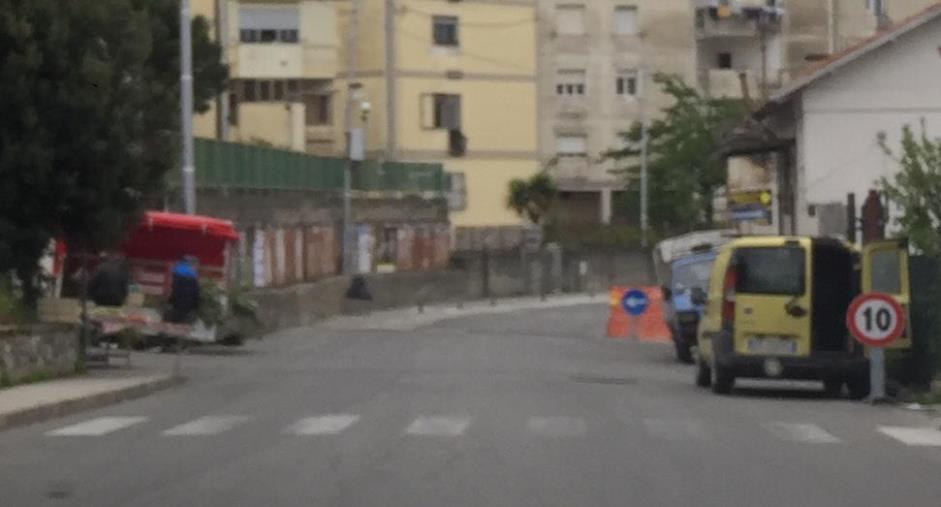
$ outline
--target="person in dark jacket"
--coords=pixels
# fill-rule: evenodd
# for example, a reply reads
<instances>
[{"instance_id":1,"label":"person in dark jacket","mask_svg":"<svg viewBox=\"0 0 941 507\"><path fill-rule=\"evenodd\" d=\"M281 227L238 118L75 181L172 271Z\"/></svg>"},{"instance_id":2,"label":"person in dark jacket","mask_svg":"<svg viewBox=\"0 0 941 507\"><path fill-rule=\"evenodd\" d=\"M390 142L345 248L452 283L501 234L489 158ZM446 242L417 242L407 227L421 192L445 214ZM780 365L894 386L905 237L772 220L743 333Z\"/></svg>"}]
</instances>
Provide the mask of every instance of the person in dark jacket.
<instances>
[{"instance_id":1,"label":"person in dark jacket","mask_svg":"<svg viewBox=\"0 0 941 507\"><path fill-rule=\"evenodd\" d=\"M95 304L101 306L118 307L124 305L128 295L129 275L129 269L127 261L121 256L115 255L102 258L100 263L93 273L88 286L88 295Z\"/></svg>"},{"instance_id":2,"label":"person in dark jacket","mask_svg":"<svg viewBox=\"0 0 941 507\"><path fill-rule=\"evenodd\" d=\"M169 301L169 308L165 320L176 323L189 323L194 322L200 299L200 287L194 257L185 257L173 267L171 290Z\"/></svg>"}]
</instances>

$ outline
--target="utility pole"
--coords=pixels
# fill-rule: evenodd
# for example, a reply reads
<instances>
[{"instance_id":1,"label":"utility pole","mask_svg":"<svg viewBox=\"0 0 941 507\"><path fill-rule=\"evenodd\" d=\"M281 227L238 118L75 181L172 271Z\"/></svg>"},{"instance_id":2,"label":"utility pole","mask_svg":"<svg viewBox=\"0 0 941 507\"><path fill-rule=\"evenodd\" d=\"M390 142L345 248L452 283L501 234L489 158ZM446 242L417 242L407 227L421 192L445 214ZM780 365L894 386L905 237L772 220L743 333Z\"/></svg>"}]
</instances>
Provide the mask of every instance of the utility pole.
<instances>
[{"instance_id":1,"label":"utility pole","mask_svg":"<svg viewBox=\"0 0 941 507\"><path fill-rule=\"evenodd\" d=\"M828 0L827 6L828 24L828 54L831 55L835 54L837 43L837 26L836 5L835 0Z\"/></svg>"},{"instance_id":2,"label":"utility pole","mask_svg":"<svg viewBox=\"0 0 941 507\"><path fill-rule=\"evenodd\" d=\"M181 87L182 153L182 184L184 207L186 214L195 214L196 208L195 175L193 147L193 86L192 63L192 40L191 29L190 0L180 0L180 17Z\"/></svg>"},{"instance_id":3,"label":"utility pole","mask_svg":"<svg viewBox=\"0 0 941 507\"><path fill-rule=\"evenodd\" d=\"M397 119L396 58L396 50L395 19L397 6L395 0L386 0L385 7L385 63L386 107L386 159L395 160L397 156L397 136L396 123Z\"/></svg>"},{"instance_id":4,"label":"utility pole","mask_svg":"<svg viewBox=\"0 0 941 507\"><path fill-rule=\"evenodd\" d=\"M761 96L762 102L766 102L769 96L768 89L768 47L767 36L768 26L763 13L757 22L757 26L759 38L761 58Z\"/></svg>"},{"instance_id":5,"label":"utility pole","mask_svg":"<svg viewBox=\"0 0 941 507\"><path fill-rule=\"evenodd\" d=\"M352 274L353 268L352 249L352 198L351 179L354 163L352 154L354 110L355 102L354 92L356 88L358 57L359 0L351 0L347 47L347 93L345 109L346 149L346 165L344 170L343 187L342 257L342 274Z\"/></svg>"},{"instance_id":6,"label":"utility pole","mask_svg":"<svg viewBox=\"0 0 941 507\"><path fill-rule=\"evenodd\" d=\"M642 236L642 247L648 247L649 223L648 211L649 207L648 174L648 153L649 137L647 117L647 66L645 51L646 43L642 35L641 40L641 63L639 71L639 112L641 127L641 143L640 208L640 220Z\"/></svg>"},{"instance_id":7,"label":"utility pole","mask_svg":"<svg viewBox=\"0 0 941 507\"><path fill-rule=\"evenodd\" d=\"M227 57L228 49L228 4L227 0L216 0L215 8L216 22L216 38L221 50L221 58L223 62L228 61ZM224 90L217 98L217 139L221 141L227 141L229 137L229 117L231 113L229 106L228 95Z\"/></svg>"}]
</instances>

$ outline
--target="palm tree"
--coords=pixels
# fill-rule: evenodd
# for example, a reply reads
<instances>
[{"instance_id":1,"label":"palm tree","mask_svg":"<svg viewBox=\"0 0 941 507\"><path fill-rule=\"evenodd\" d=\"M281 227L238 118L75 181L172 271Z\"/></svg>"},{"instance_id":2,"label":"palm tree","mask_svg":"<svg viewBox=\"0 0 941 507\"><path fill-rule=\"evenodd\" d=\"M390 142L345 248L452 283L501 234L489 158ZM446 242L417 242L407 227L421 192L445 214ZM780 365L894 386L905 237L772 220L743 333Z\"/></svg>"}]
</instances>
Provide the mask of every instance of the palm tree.
<instances>
[{"instance_id":1,"label":"palm tree","mask_svg":"<svg viewBox=\"0 0 941 507\"><path fill-rule=\"evenodd\" d=\"M558 192L556 184L546 172L540 172L527 180L521 179L514 179L509 184L509 190L507 198L507 207L514 210L519 216L528 218L533 224L539 224L555 202Z\"/></svg>"}]
</instances>

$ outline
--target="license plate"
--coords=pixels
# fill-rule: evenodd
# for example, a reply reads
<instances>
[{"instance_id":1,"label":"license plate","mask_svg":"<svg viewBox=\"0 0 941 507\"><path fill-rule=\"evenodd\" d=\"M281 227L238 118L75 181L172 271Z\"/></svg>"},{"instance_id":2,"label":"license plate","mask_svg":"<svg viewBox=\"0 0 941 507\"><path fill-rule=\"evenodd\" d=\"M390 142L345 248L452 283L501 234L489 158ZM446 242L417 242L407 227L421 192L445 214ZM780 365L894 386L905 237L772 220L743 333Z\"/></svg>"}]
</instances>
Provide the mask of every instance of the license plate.
<instances>
[{"instance_id":1,"label":"license plate","mask_svg":"<svg viewBox=\"0 0 941 507\"><path fill-rule=\"evenodd\" d=\"M793 355L797 353L797 343L795 340L776 337L753 337L748 339L748 351L755 354L778 355Z\"/></svg>"}]
</instances>

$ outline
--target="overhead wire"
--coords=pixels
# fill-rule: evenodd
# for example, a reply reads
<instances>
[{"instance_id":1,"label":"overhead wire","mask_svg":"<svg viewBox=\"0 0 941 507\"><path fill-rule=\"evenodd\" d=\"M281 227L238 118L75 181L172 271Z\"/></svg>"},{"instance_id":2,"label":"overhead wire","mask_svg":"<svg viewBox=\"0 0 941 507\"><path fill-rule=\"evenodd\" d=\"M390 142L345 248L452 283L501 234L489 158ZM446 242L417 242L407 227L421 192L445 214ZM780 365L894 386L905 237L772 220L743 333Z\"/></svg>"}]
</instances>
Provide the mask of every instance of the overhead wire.
<instances>
[{"instance_id":1,"label":"overhead wire","mask_svg":"<svg viewBox=\"0 0 941 507\"><path fill-rule=\"evenodd\" d=\"M470 22L462 20L459 25L463 26L481 28L509 28L526 25L535 25L538 20L538 14L528 18L511 21L499 22ZM427 12L409 5L411 2L399 3L399 10L401 14L405 14L414 13L429 18L445 15L446 14L438 14Z\"/></svg>"},{"instance_id":2,"label":"overhead wire","mask_svg":"<svg viewBox=\"0 0 941 507\"><path fill-rule=\"evenodd\" d=\"M486 56L466 51L461 48L459 56L473 59L504 67L504 68L522 71L526 72L530 74L534 73L534 69L526 68L514 63L503 61ZM416 34L406 30L398 29L397 32L409 39L424 43L428 43L429 37Z\"/></svg>"}]
</instances>

